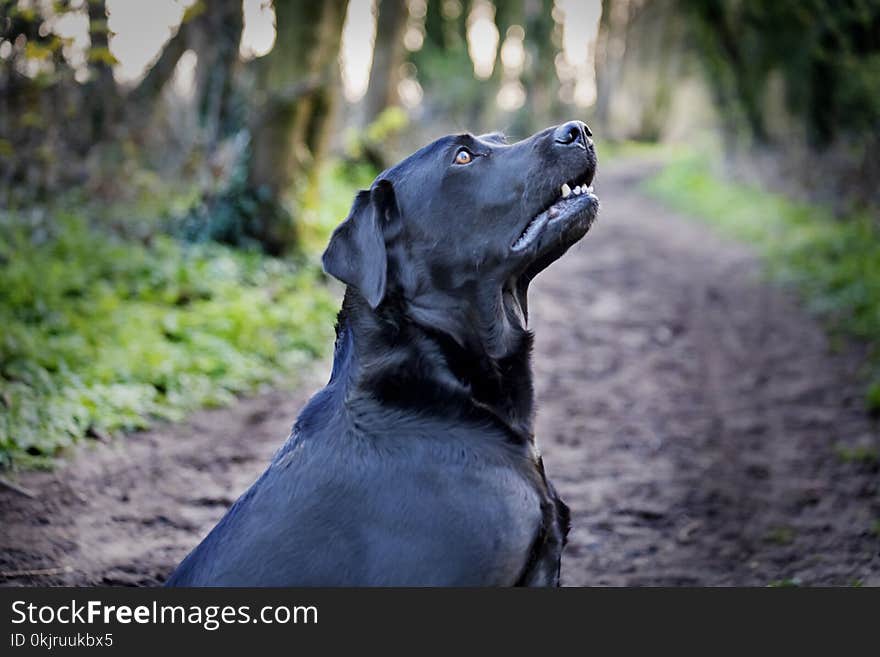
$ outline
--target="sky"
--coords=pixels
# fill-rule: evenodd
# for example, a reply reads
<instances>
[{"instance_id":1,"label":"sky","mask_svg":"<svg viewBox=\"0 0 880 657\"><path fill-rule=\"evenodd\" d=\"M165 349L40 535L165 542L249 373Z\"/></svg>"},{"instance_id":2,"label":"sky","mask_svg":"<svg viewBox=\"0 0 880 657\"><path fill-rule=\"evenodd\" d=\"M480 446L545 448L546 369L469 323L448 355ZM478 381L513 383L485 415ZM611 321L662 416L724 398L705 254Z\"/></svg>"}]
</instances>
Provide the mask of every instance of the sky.
<instances>
[{"instance_id":1,"label":"sky","mask_svg":"<svg viewBox=\"0 0 880 657\"><path fill-rule=\"evenodd\" d=\"M113 74L122 82L136 82L176 30L186 9L195 0L106 0L109 27L111 31L110 49L118 62ZM563 58L557 65L558 72L575 82L572 100L585 107L595 102L595 83L593 53L601 10L601 0L555 0L563 32ZM343 36L341 60L345 96L351 102L357 101L367 89L375 31L374 0L350 0ZM502 42L492 19L492 4L486 0L475 0L468 22L469 51L477 78L486 78L491 74L497 48L501 47L505 70L515 71L522 66L524 30L510 30ZM270 0L244 0L244 28L241 47L242 56L248 58L263 56L271 50L275 38L274 15ZM83 52L88 43L88 21L83 11L56 22L55 31L75 39L68 56L74 64L84 62ZM501 105L512 110L521 99L515 75L503 87L498 100ZM182 59L179 72L178 88L184 88L191 76L196 60L191 56ZM412 13L424 12L424 0L409 0ZM418 45L420 35L409 30L406 39L408 46ZM83 6L84 0L78 0L73 4Z\"/></svg>"}]
</instances>

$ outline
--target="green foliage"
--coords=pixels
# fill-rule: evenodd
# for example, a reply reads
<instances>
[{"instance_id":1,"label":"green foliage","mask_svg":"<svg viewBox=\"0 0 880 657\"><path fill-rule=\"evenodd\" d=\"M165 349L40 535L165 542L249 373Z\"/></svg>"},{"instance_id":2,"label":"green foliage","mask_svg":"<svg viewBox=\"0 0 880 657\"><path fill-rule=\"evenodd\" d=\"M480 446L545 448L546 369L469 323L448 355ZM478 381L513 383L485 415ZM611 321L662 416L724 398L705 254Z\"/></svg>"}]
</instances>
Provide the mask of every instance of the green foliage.
<instances>
[{"instance_id":1,"label":"green foliage","mask_svg":"<svg viewBox=\"0 0 880 657\"><path fill-rule=\"evenodd\" d=\"M664 162L690 151L685 151L683 146L669 142L663 143L633 140L604 140L600 138L595 138L595 145L600 157L600 167L618 160L637 159L648 161Z\"/></svg>"},{"instance_id":2,"label":"green foliage","mask_svg":"<svg viewBox=\"0 0 880 657\"><path fill-rule=\"evenodd\" d=\"M388 143L393 143L395 137L407 128L409 121L406 111L397 106L391 106L382 111L370 125L363 130L352 128L348 130L345 136L346 148L346 155L352 160L368 162L378 169L386 167Z\"/></svg>"},{"instance_id":3,"label":"green foliage","mask_svg":"<svg viewBox=\"0 0 880 657\"><path fill-rule=\"evenodd\" d=\"M293 216L284 203L275 198L265 189L254 190L247 186L234 184L220 193L198 199L182 220L172 222L172 231L190 242L213 241L245 249L260 250L277 255L290 250L296 243L296 225Z\"/></svg>"},{"instance_id":4,"label":"green foliage","mask_svg":"<svg viewBox=\"0 0 880 657\"><path fill-rule=\"evenodd\" d=\"M154 237L148 246L99 233L75 214L53 214L51 228L27 226L24 217L0 214L0 465L27 465L50 456L87 435L143 428L155 418L177 419L193 408L228 403L235 394L252 391L262 384L294 377L304 361L320 354L331 342L335 300L318 282L318 268L231 250L215 244L182 245L168 237Z\"/></svg>"},{"instance_id":5,"label":"green foliage","mask_svg":"<svg viewBox=\"0 0 880 657\"><path fill-rule=\"evenodd\" d=\"M298 226L300 239L303 250L314 253L323 250L334 228L346 218L358 189L368 189L378 172L369 163L357 161L337 161L326 163L318 179L318 202L314 204L305 204L301 209L300 221Z\"/></svg>"},{"instance_id":6,"label":"green foliage","mask_svg":"<svg viewBox=\"0 0 880 657\"><path fill-rule=\"evenodd\" d=\"M795 540L795 533L793 529L789 527L781 526L772 529L765 535L764 539L766 542L778 545L789 545Z\"/></svg>"},{"instance_id":7,"label":"green foliage","mask_svg":"<svg viewBox=\"0 0 880 657\"><path fill-rule=\"evenodd\" d=\"M875 414L880 413L880 374L878 374L875 381L869 385L867 395L867 404L870 411Z\"/></svg>"},{"instance_id":8,"label":"green foliage","mask_svg":"<svg viewBox=\"0 0 880 657\"><path fill-rule=\"evenodd\" d=\"M201 242L212 241L252 250L259 250L276 254L292 246L296 242L294 219L286 205L265 189L253 189L248 182L247 165L251 155L247 151L236 163L227 185L220 192L197 196L193 204L183 217L174 217L168 227L170 232L190 242Z\"/></svg>"},{"instance_id":9,"label":"green foliage","mask_svg":"<svg viewBox=\"0 0 880 657\"><path fill-rule=\"evenodd\" d=\"M182 20L182 23L186 23L204 14L207 8L204 0L198 0L185 10Z\"/></svg>"},{"instance_id":10,"label":"green foliage","mask_svg":"<svg viewBox=\"0 0 880 657\"><path fill-rule=\"evenodd\" d=\"M167 227L170 232L190 242L199 243L213 241L251 250L271 251L273 244L266 239L271 233L265 223L270 220L283 223L288 222L296 232L296 239L300 252L314 253L324 247L331 232L346 216L357 190L369 187L377 172L376 167L368 161L355 160L345 161L334 160L321 165L322 169L317 177L317 191L316 195L302 194L292 209L258 190L248 188L245 167L239 166L226 189L219 194L197 199L183 217L170 220ZM395 118L392 114L386 123L393 129ZM310 203L308 198L313 196L315 200Z\"/></svg>"},{"instance_id":11,"label":"green foliage","mask_svg":"<svg viewBox=\"0 0 880 657\"><path fill-rule=\"evenodd\" d=\"M722 181L712 173L712 167L703 158L683 157L673 161L646 184L647 190L678 210L708 221L730 235L756 244L766 256L771 275L785 283L793 284L800 292L808 308L826 319L833 334L851 335L867 343L873 352L868 368L869 386L867 404L869 408L880 409L880 229L868 214L854 215L840 221L818 205L793 201L754 187Z\"/></svg>"},{"instance_id":12,"label":"green foliage","mask_svg":"<svg viewBox=\"0 0 880 657\"><path fill-rule=\"evenodd\" d=\"M423 46L417 51L409 53L410 63L415 66L418 80L424 89L426 98L430 100L431 111L456 125L471 126L480 115L487 100L487 91L491 94L498 90L484 81L476 80L465 36L467 15L467 9L455 17L444 15L442 2L428 3L425 27L425 38Z\"/></svg>"},{"instance_id":13,"label":"green foliage","mask_svg":"<svg viewBox=\"0 0 880 657\"><path fill-rule=\"evenodd\" d=\"M488 84L484 81L474 81L473 64L466 50L461 49L450 52L424 49L420 53L418 68L419 81L423 84L426 93L430 98L438 116L451 117L453 121L462 125L468 125L479 116L487 100L485 94Z\"/></svg>"},{"instance_id":14,"label":"green foliage","mask_svg":"<svg viewBox=\"0 0 880 657\"><path fill-rule=\"evenodd\" d=\"M369 125L365 131L364 140L369 143L375 144L384 142L399 133L408 126L408 117L406 111L397 106L391 106L382 111L373 123Z\"/></svg>"},{"instance_id":15,"label":"green foliage","mask_svg":"<svg viewBox=\"0 0 880 657\"><path fill-rule=\"evenodd\" d=\"M797 588L803 586L803 582L798 578L790 578L772 581L766 586L773 588Z\"/></svg>"},{"instance_id":16,"label":"green foliage","mask_svg":"<svg viewBox=\"0 0 880 657\"><path fill-rule=\"evenodd\" d=\"M94 46L89 49L88 56L88 61L93 64L102 64L108 66L115 66L118 62L116 58L111 52L108 47L96 47Z\"/></svg>"},{"instance_id":17,"label":"green foliage","mask_svg":"<svg viewBox=\"0 0 880 657\"><path fill-rule=\"evenodd\" d=\"M32 40L27 42L25 48L25 58L40 61L50 60L61 46L61 40L56 37L42 43Z\"/></svg>"},{"instance_id":18,"label":"green foliage","mask_svg":"<svg viewBox=\"0 0 880 657\"><path fill-rule=\"evenodd\" d=\"M880 464L880 454L877 449L869 446L862 445L853 447L849 447L844 445L837 445L835 449L837 456L842 462L862 465L867 466L875 466Z\"/></svg>"},{"instance_id":19,"label":"green foliage","mask_svg":"<svg viewBox=\"0 0 880 657\"><path fill-rule=\"evenodd\" d=\"M730 122L746 124L755 137L765 138L764 101L773 74L778 73L784 83L785 98L788 109L803 125L814 142L825 145L839 135L877 131L877 118L880 113L880 5L870 0L845 0L835 3L813 0L798 2L766 2L762 0L744 0L740 2L718 2L714 0L680 0L701 52L701 60L707 71L707 80L714 90L720 111Z\"/></svg>"}]
</instances>

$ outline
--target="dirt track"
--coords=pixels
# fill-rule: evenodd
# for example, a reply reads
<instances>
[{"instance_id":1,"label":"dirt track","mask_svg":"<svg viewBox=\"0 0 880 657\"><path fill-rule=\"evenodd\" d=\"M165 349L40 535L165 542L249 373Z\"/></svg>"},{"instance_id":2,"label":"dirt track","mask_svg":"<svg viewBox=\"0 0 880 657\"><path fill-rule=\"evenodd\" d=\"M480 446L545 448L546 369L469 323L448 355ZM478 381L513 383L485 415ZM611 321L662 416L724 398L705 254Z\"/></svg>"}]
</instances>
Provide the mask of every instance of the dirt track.
<instances>
[{"instance_id":1,"label":"dirt track","mask_svg":"<svg viewBox=\"0 0 880 657\"><path fill-rule=\"evenodd\" d=\"M539 407L537 433L548 471L573 511L573 527L562 570L565 585L761 585L789 579L808 585L880 585L880 469L876 462L845 462L837 446L880 448L880 434L861 409L862 390L855 376L861 361L858 354L832 355L820 329L784 292L762 283L758 265L747 250L665 210L636 192L636 173L605 171L596 186L604 205L599 222L590 235L537 281L531 295L531 315L537 338L535 361ZM53 473L28 473L17 482L36 493L36 500L0 488L0 584L158 584L260 471L285 436L296 412L321 379L311 376L298 391L276 392L221 410L198 413L186 424L161 427L109 445L96 444Z\"/></svg>"}]
</instances>

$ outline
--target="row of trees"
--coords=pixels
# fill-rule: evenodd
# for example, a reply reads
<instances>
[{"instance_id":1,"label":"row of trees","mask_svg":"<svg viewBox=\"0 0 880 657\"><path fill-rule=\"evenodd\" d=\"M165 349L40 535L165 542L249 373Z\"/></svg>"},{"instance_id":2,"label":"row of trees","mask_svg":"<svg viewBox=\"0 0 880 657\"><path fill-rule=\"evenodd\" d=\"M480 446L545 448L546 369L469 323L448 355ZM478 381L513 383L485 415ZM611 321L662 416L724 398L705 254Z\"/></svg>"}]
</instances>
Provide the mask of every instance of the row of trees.
<instances>
[{"instance_id":1,"label":"row of trees","mask_svg":"<svg viewBox=\"0 0 880 657\"><path fill-rule=\"evenodd\" d=\"M63 55L68 43L48 28L50 19L73 9L70 2L59 2L50 8L7 0L0 0L0 38L7 52L0 64L0 182L9 195L30 198L72 186L112 177L121 148L144 149L145 154L170 147L165 138L154 131L157 111L163 107L163 93L185 52L194 52L197 61L190 105L197 116L198 144L206 162L222 142L237 131L248 130L250 146L241 182L231 193L253 197L252 215L243 219L245 232L276 254L295 244L294 224L285 200L289 192L307 185L324 151L339 87L337 59L348 0L329 0L318 3L301 0L277 0L274 4L277 34L276 44L268 56L245 63L238 54L243 26L241 0L200 0L189 7L178 29L138 84L128 89L116 82L111 69L115 61L109 49L106 6L103 0L87 0L89 43L86 76Z\"/></svg>"},{"instance_id":2,"label":"row of trees","mask_svg":"<svg viewBox=\"0 0 880 657\"><path fill-rule=\"evenodd\" d=\"M728 139L745 132L754 144L775 146L800 154L799 173L812 186L822 185L836 196L880 205L880 4L872 0L769 2L751 0L735 3L719 3L706 0L683 0L682 4L691 23L701 57ZM780 121L773 108L783 107L784 121Z\"/></svg>"},{"instance_id":3,"label":"row of trees","mask_svg":"<svg viewBox=\"0 0 880 657\"><path fill-rule=\"evenodd\" d=\"M89 44L85 68L75 68L63 53L70 42L50 30L48 21L72 10L68 1L50 7L23 5L15 0L0 0L0 41L4 50L0 66L0 135L4 157L0 174L6 190L12 183L32 192L50 191L81 180L87 171L75 164L89 155L97 146L125 138L143 139L142 127L149 120L184 51L194 50L199 63L194 92L200 120L213 139L219 139L231 125L231 90L242 25L240 1L214 0L211 12L198 2L187 12L180 27L140 83L129 89L116 83L111 69L115 61L108 45L107 15L103 0L89 0L86 4L89 22Z\"/></svg>"},{"instance_id":4,"label":"row of trees","mask_svg":"<svg viewBox=\"0 0 880 657\"><path fill-rule=\"evenodd\" d=\"M558 3L549 0L376 0L377 29L368 89L355 117L349 110L346 122L363 128L397 103L400 82L408 75L424 92L420 120L456 129L502 128L519 135L577 113L597 124L598 135L660 140L682 112L684 82L701 73L730 148L743 143L804 147L816 151L835 149L842 159L837 165L869 198L878 175L878 117L880 113L880 5L870 0L785 2L690 0L601 0L601 17L594 52L597 99L588 113L561 100L572 80L560 76L561 27ZM131 88L115 81L104 0L39 2L0 0L0 192L5 200L43 198L60 190L87 187L91 195L119 192L122 163L135 158L140 165L160 171L171 159L171 176L217 170L190 225L220 240L253 239L273 254L296 245L296 200L309 195L328 147L340 101L339 53L348 0L274 0L277 40L268 55L247 62L241 58L242 0L196 0L143 78ZM496 47L494 67L487 79L476 79L467 36L475 13L489 15L501 43L521 44L522 55L513 73L504 61L504 48ZM194 53L196 63L186 130L175 129L166 89L185 53ZM73 64L66 52L70 44L54 31L52 19L69 12L87 12L89 42L85 64ZM494 102L507 87L523 97L510 108ZM387 164L386 155L366 145L365 154L377 167ZM229 141L238 144L229 163Z\"/></svg>"},{"instance_id":5,"label":"row of trees","mask_svg":"<svg viewBox=\"0 0 880 657\"><path fill-rule=\"evenodd\" d=\"M744 155L749 164L755 164L754 153L760 152L808 187L824 186L827 199L838 206L839 200L880 205L880 3L873 0L813 0L768 2L764 0L603 0L602 21L596 53L598 98L594 116L606 133L650 139L662 136L682 113L694 112L693 96L683 93L696 78L701 83L729 155ZM629 123L622 126L616 113L632 115ZM620 98L625 98L625 112L617 112Z\"/></svg>"},{"instance_id":6,"label":"row of trees","mask_svg":"<svg viewBox=\"0 0 880 657\"><path fill-rule=\"evenodd\" d=\"M247 136L221 184L206 186L204 199L185 226L225 241L254 240L270 253L282 253L296 244L295 200L309 195L328 145L340 96L339 51L348 0L274 0L276 41L268 56L244 62L239 53L243 27L241 0L198 0L188 8L177 30L136 85L123 86L114 79L104 0L86 0L89 43L85 67L74 65L66 52L70 42L53 31L54 20L68 12L83 12L82 6L69 0L47 3L0 0L0 137L0 186L7 200L42 198L59 190L86 186L91 195L118 192L122 161L135 156L140 164L159 170L170 158L175 176L196 152L203 167L209 169L216 153L235 135ZM473 0L432 0L428 1L376 0L377 27L369 85L355 121L362 129L378 118L386 108L399 104L398 85L408 69L416 72L425 96L424 119L459 127L489 125L499 117L494 99L504 81L500 47L491 78L476 82L467 35ZM506 122L515 131L526 131L560 112L554 60L559 50L559 30L551 0L501 0L483 5L491 8L502 40L513 25L526 27L529 66L521 72L528 105ZM166 89L185 54L194 52L196 65L189 112L196 114L192 134L182 135L169 114ZM376 166L387 164L387 157L368 147L365 153ZM406 32L415 25L422 43L405 47Z\"/></svg>"}]
</instances>

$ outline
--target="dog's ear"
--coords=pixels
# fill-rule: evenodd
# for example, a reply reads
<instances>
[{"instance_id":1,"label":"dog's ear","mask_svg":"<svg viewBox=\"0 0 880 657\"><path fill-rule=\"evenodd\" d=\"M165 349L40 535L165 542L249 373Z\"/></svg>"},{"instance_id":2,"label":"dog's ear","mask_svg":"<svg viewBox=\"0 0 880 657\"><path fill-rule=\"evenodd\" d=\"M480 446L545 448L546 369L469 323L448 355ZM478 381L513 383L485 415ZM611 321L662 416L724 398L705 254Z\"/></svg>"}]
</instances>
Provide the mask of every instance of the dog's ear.
<instances>
[{"instance_id":1,"label":"dog's ear","mask_svg":"<svg viewBox=\"0 0 880 657\"><path fill-rule=\"evenodd\" d=\"M392 183L386 180L379 180L370 191L363 190L358 193L348 216L335 230L323 255L322 260L325 271L342 282L357 289L373 309L377 308L385 296L387 280L387 256L385 242L385 231L392 215L397 210Z\"/></svg>"}]
</instances>

